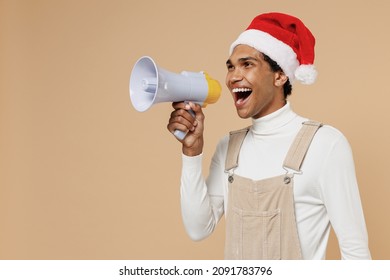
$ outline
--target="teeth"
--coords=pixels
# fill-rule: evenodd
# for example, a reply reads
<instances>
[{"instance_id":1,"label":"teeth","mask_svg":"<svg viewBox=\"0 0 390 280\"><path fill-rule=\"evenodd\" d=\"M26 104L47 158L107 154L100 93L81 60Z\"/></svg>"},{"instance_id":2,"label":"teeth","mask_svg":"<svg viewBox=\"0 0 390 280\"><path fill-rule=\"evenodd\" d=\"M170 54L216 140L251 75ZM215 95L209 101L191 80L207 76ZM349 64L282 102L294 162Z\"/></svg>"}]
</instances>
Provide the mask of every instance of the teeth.
<instances>
[{"instance_id":1,"label":"teeth","mask_svg":"<svg viewBox=\"0 0 390 280\"><path fill-rule=\"evenodd\" d=\"M246 92L253 91L251 89L247 88L235 88L231 91L235 93L240 92Z\"/></svg>"}]
</instances>

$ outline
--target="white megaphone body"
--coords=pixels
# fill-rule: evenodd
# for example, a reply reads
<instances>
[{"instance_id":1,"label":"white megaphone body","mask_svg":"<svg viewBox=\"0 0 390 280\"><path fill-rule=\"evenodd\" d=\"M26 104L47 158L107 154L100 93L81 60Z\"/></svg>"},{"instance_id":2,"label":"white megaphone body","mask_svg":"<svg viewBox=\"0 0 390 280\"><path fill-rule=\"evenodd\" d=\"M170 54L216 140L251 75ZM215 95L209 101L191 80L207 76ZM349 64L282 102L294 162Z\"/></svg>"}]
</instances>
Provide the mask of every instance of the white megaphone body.
<instances>
[{"instance_id":1,"label":"white megaphone body","mask_svg":"<svg viewBox=\"0 0 390 280\"><path fill-rule=\"evenodd\" d=\"M142 112L147 110L154 104L164 102L177 102L184 101L197 103L204 107L208 104L214 103L219 99L221 92L221 87L218 81L213 79L206 72L192 72L184 71L179 74L174 73L158 67L152 58L143 55L135 64L131 73L129 88L131 102L136 110ZM184 139L186 133L176 130L173 134L180 139Z\"/></svg>"}]
</instances>

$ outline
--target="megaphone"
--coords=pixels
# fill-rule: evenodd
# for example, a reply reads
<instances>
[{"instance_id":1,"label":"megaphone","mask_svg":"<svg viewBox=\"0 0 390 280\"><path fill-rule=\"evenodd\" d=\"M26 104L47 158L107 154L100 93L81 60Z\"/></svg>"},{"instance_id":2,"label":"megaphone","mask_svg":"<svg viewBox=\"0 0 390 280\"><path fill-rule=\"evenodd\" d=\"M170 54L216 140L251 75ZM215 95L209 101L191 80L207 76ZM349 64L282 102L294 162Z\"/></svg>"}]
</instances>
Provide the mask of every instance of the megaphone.
<instances>
[{"instance_id":1,"label":"megaphone","mask_svg":"<svg viewBox=\"0 0 390 280\"><path fill-rule=\"evenodd\" d=\"M135 64L131 73L129 87L130 97L132 104L137 111L142 112L146 111L154 104L162 102L179 102L184 101L197 103L204 107L215 102L219 99L221 92L221 87L218 81L212 78L206 72L192 72L184 71L179 74L173 73L157 66L154 60L148 56L142 56ZM177 130L173 134L179 139L183 140L187 133ZM190 113L194 115L191 111Z\"/></svg>"}]
</instances>

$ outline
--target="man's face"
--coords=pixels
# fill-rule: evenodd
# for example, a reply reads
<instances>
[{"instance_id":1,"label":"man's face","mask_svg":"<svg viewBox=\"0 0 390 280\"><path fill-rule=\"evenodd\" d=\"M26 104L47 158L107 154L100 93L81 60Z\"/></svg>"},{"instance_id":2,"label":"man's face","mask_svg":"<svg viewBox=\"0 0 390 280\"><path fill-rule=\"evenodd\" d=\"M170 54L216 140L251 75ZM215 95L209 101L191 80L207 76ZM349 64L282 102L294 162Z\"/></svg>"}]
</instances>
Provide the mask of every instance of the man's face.
<instances>
[{"instance_id":1,"label":"man's face","mask_svg":"<svg viewBox=\"0 0 390 280\"><path fill-rule=\"evenodd\" d=\"M264 59L262 54L257 50L247 45L237 45L226 63L228 72L226 78L226 84L232 94L238 115L242 118L258 118L266 115L284 106L285 100L280 86L277 86L276 81L281 74L272 71L269 65Z\"/></svg>"}]
</instances>

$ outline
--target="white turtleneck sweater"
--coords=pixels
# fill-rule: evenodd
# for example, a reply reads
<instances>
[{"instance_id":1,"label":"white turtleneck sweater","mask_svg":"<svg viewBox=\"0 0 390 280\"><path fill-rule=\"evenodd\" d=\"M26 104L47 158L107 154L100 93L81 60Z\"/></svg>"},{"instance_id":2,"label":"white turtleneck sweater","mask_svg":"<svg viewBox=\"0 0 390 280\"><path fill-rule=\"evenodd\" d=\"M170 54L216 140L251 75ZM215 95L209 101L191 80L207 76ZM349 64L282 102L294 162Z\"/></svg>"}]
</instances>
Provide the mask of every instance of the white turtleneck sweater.
<instances>
[{"instance_id":1,"label":"white turtleneck sweater","mask_svg":"<svg viewBox=\"0 0 390 280\"><path fill-rule=\"evenodd\" d=\"M352 153L348 142L341 132L330 126L324 125L316 134L308 151L301 169L303 173L294 175L294 194L296 219L303 257L305 259L324 259L331 225L337 235L342 259L371 259L370 252L368 248L368 237L357 184ZM228 135L219 142L212 160L208 177L205 181L202 172L202 155L191 157L182 155L181 202L183 221L188 234L194 240L200 240L210 235L227 208L228 198L228 175L224 172L228 141ZM305 119L293 112L288 102L284 107L273 113L258 119L253 119L253 124L241 148L238 168L234 171L237 175L255 180L259 180L285 174L282 165L288 150Z\"/></svg>"}]
</instances>

